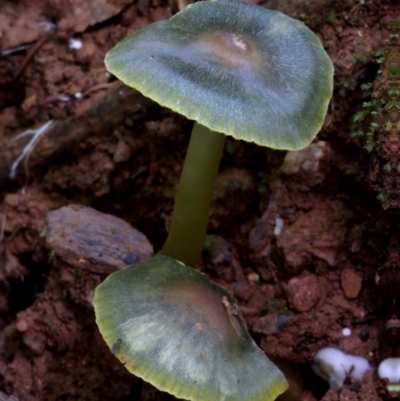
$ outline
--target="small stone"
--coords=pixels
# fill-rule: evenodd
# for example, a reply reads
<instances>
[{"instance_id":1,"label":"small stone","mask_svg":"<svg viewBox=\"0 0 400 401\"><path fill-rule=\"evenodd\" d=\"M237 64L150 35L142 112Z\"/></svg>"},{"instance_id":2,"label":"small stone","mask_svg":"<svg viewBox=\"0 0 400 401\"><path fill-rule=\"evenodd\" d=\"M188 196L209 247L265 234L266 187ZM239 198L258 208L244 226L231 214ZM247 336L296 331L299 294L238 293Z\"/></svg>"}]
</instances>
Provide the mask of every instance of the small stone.
<instances>
[{"instance_id":1,"label":"small stone","mask_svg":"<svg viewBox=\"0 0 400 401\"><path fill-rule=\"evenodd\" d=\"M36 93L26 98L22 104L21 108L26 112L32 108L33 107L37 105L37 95Z\"/></svg>"},{"instance_id":2,"label":"small stone","mask_svg":"<svg viewBox=\"0 0 400 401\"><path fill-rule=\"evenodd\" d=\"M321 298L321 294L317 276L313 274L306 273L299 276L290 279L288 283L284 287L284 288L288 301L293 308L299 312L306 312L310 310L317 305Z\"/></svg>"},{"instance_id":3,"label":"small stone","mask_svg":"<svg viewBox=\"0 0 400 401\"><path fill-rule=\"evenodd\" d=\"M16 327L19 332L26 332L28 328L28 324L26 320L22 318L20 319L18 319L16 323Z\"/></svg>"},{"instance_id":4,"label":"small stone","mask_svg":"<svg viewBox=\"0 0 400 401\"><path fill-rule=\"evenodd\" d=\"M319 141L297 151L291 151L287 153L280 169L285 175L292 176L296 176L295 180L305 183L306 185L313 186L323 182L329 169L329 163L327 163L331 156L333 150L323 141Z\"/></svg>"},{"instance_id":5,"label":"small stone","mask_svg":"<svg viewBox=\"0 0 400 401\"><path fill-rule=\"evenodd\" d=\"M249 274L248 274L247 278L249 282L255 283L259 283L260 279L260 276L256 273L251 273Z\"/></svg>"},{"instance_id":6,"label":"small stone","mask_svg":"<svg viewBox=\"0 0 400 401\"><path fill-rule=\"evenodd\" d=\"M276 333L279 329L278 327L279 323L278 320L278 316L276 313L272 313L264 316L258 319L255 323L253 327L253 331L257 333L262 333L268 335Z\"/></svg>"},{"instance_id":7,"label":"small stone","mask_svg":"<svg viewBox=\"0 0 400 401\"><path fill-rule=\"evenodd\" d=\"M153 247L143 234L133 228L126 222L114 216L99 212L91 208L79 205L69 205L48 213L46 219L46 246L68 264L79 269L109 274L129 264L145 260L153 254Z\"/></svg>"},{"instance_id":8,"label":"small stone","mask_svg":"<svg viewBox=\"0 0 400 401\"><path fill-rule=\"evenodd\" d=\"M319 167L319 163L320 159L324 156L324 151L326 146L326 142L321 141L310 145L300 150L296 151L292 151L287 153L282 164L281 169L285 174L289 175L297 173L302 169L308 171L317 171Z\"/></svg>"},{"instance_id":9,"label":"small stone","mask_svg":"<svg viewBox=\"0 0 400 401\"><path fill-rule=\"evenodd\" d=\"M349 268L344 268L341 274L341 285L346 297L353 299L357 298L361 289L362 285L362 278L351 269Z\"/></svg>"}]
</instances>

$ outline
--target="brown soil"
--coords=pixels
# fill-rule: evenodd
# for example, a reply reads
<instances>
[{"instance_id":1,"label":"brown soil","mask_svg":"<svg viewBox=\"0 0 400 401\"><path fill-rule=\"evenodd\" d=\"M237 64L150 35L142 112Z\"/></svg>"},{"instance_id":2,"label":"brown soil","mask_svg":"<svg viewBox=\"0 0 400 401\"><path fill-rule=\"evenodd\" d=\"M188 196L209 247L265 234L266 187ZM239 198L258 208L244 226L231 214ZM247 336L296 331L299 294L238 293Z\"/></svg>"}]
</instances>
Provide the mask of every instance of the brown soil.
<instances>
[{"instance_id":1,"label":"brown soil","mask_svg":"<svg viewBox=\"0 0 400 401\"><path fill-rule=\"evenodd\" d=\"M190 122L114 81L103 66L104 53L126 35L150 23L167 18L184 6L185 1L165 0L0 1L0 137L2 145L0 161L0 313L0 400L40 401L77 400L174 400L128 373L107 348L95 326L92 300L94 288L112 271L142 259L159 249L165 239L178 179L190 131ZM373 53L382 49L388 36L387 23L388 4L384 0L304 1L253 1L301 19L318 34L335 65L335 93L325 124L317 139L300 159L288 161L283 153L228 139L216 186L205 252L197 267L236 296L253 338L283 368L291 383L290 394L281 400L323 401L346 400L385 400L384 384L370 371L362 382L347 381L341 390L328 390L328 385L311 371L313 355L327 345L367 358L373 367L394 351L384 341L386 312L384 295L375 282L375 273L385 259L390 221L365 183L363 150L351 136L350 121L363 100L360 84L373 81L378 67ZM16 138L23 130L38 129L52 119L51 126L15 170L15 179L9 178L14 163L31 138ZM71 48L70 39L78 39L83 46L79 49ZM28 44L28 49L7 53L11 49ZM351 336L343 336L342 328L351 328ZM277 231L277 222L283 223L281 234Z\"/></svg>"}]
</instances>

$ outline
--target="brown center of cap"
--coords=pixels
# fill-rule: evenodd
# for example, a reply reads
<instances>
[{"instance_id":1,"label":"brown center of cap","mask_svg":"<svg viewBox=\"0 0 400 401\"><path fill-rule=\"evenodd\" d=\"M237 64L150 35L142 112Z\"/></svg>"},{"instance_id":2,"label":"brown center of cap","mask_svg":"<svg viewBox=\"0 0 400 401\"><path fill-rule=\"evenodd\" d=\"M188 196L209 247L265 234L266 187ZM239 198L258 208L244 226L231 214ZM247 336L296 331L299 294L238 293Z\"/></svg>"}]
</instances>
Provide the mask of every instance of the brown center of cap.
<instances>
[{"instance_id":1,"label":"brown center of cap","mask_svg":"<svg viewBox=\"0 0 400 401\"><path fill-rule=\"evenodd\" d=\"M197 44L199 51L226 67L234 69L236 68L243 69L252 69L259 63L261 58L253 44L241 35L237 34L221 32L206 35L199 40Z\"/></svg>"},{"instance_id":2,"label":"brown center of cap","mask_svg":"<svg viewBox=\"0 0 400 401\"><path fill-rule=\"evenodd\" d=\"M186 282L184 280L177 285L171 285L171 287L166 293L167 297L174 300L173 303L179 305L177 308L181 308L183 313L190 314L195 317L197 323L196 329L200 331L207 330L211 330L225 337L228 342L228 338L236 337L237 335L241 336L241 330L239 322L238 311L236 303L230 302L227 297L222 294L211 287L204 285L204 283Z\"/></svg>"}]
</instances>

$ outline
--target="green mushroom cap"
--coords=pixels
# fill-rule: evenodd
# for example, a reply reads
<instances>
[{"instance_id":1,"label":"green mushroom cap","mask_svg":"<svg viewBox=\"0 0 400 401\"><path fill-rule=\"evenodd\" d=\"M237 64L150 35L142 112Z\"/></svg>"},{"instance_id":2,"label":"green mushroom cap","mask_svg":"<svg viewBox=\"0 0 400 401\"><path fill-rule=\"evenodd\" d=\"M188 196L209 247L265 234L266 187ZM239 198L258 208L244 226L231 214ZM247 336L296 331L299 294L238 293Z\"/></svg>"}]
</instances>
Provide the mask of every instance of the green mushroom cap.
<instances>
[{"instance_id":1,"label":"green mushroom cap","mask_svg":"<svg viewBox=\"0 0 400 401\"><path fill-rule=\"evenodd\" d=\"M308 145L321 128L333 88L333 66L316 35L301 22L275 11L271 11L258 6L229 0L195 3L166 21L157 22L127 37L108 53L105 61L108 70L128 85L133 87L157 102L211 129L237 138L273 148L295 150Z\"/></svg>"},{"instance_id":2,"label":"green mushroom cap","mask_svg":"<svg viewBox=\"0 0 400 401\"><path fill-rule=\"evenodd\" d=\"M107 344L130 372L150 382L160 389L171 393L180 398L201 401L271 401L288 388L284 377L255 344L247 331L245 322L238 309L236 301L220 286L210 281L201 273L166 256L158 255L138 264L126 268L111 275L96 289L94 303L96 314L96 321Z\"/></svg>"}]
</instances>

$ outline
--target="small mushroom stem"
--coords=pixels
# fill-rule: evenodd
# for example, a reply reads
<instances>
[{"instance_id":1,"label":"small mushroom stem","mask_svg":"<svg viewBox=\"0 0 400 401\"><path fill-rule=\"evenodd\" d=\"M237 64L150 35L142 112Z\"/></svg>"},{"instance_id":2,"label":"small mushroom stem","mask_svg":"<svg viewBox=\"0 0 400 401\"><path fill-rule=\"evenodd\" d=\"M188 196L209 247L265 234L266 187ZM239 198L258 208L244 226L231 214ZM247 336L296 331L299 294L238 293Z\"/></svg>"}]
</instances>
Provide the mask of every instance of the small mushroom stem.
<instances>
[{"instance_id":1,"label":"small mushroom stem","mask_svg":"<svg viewBox=\"0 0 400 401\"><path fill-rule=\"evenodd\" d=\"M173 210L172 221L168 237L160 253L180 261L189 266L193 266L200 256L203 246L208 223L209 213L213 190L225 141L225 135L212 131L208 128L195 122L192 133L181 176Z\"/></svg>"}]
</instances>

